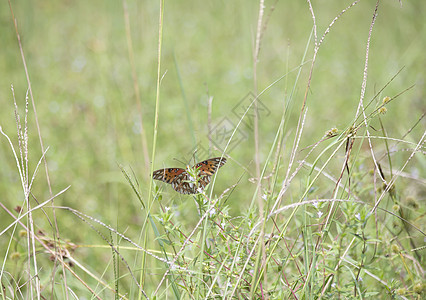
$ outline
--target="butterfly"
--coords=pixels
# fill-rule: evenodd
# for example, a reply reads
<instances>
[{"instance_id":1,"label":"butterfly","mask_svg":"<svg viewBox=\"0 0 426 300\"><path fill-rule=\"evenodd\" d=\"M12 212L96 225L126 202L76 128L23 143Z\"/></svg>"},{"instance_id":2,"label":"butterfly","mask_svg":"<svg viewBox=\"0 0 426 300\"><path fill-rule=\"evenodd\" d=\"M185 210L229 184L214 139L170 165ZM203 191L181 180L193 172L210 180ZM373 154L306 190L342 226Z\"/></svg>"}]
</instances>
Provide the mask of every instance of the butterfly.
<instances>
[{"instance_id":1,"label":"butterfly","mask_svg":"<svg viewBox=\"0 0 426 300\"><path fill-rule=\"evenodd\" d=\"M211 177L221 167L226 163L226 158L222 157L218 157L214 158L211 158L198 163L193 166L192 169L198 172L197 178L198 176L197 184L193 181L197 181L190 175L186 169L180 168L170 168L160 169L153 172L153 179L162 181L172 185L173 189L182 194L195 194L199 193L210 183Z\"/></svg>"}]
</instances>

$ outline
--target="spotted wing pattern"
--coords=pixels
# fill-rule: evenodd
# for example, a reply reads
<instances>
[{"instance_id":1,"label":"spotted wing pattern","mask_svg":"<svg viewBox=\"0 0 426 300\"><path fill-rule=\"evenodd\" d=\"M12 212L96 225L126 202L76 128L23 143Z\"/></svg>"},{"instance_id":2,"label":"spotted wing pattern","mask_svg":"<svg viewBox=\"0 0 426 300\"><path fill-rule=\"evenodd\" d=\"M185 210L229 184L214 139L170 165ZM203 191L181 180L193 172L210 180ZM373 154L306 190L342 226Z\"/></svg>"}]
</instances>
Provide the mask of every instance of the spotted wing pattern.
<instances>
[{"instance_id":1,"label":"spotted wing pattern","mask_svg":"<svg viewBox=\"0 0 426 300\"><path fill-rule=\"evenodd\" d=\"M185 194L196 194L200 192L200 190L204 190L206 186L210 183L211 177L221 167L226 163L226 158L222 157L216 157L218 158L213 158L200 162L193 166L193 169L198 170L198 184L194 183L195 179L191 177L189 173L185 169L179 168L170 168L162 169L154 171L153 175L153 179L159 180L167 183L172 185L173 189L180 193Z\"/></svg>"}]
</instances>

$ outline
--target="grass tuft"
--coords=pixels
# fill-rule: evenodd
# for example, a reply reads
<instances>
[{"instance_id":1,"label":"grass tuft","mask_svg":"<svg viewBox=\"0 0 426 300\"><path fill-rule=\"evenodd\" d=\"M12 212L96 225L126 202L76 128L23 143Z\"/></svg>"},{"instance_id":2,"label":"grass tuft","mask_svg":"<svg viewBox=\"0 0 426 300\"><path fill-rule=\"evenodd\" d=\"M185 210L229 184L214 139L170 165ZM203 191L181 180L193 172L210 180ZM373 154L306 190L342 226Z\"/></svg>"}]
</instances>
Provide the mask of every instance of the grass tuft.
<instances>
[{"instance_id":1,"label":"grass tuft","mask_svg":"<svg viewBox=\"0 0 426 300\"><path fill-rule=\"evenodd\" d=\"M7 76L0 81L0 97L5 100L0 111L1 237L0 299L61 299L84 298L109 299L336 299L369 298L424 299L425 179L425 150L423 69L424 27L421 13L426 3L404 3L404 7L390 3L286 1L247 3L188 2L184 5L162 0L150 3L126 2L62 3L34 6L29 3L8 3L10 13L0 13L6 25L2 27L4 46L0 69ZM169 185L152 181L153 169L172 167L174 160L189 163L189 156L198 162L213 157L226 157L228 162L213 175L207 188L189 196L176 193ZM192 184L199 185L198 169L188 168ZM12 84L12 89L4 92L3 86Z\"/></svg>"}]
</instances>

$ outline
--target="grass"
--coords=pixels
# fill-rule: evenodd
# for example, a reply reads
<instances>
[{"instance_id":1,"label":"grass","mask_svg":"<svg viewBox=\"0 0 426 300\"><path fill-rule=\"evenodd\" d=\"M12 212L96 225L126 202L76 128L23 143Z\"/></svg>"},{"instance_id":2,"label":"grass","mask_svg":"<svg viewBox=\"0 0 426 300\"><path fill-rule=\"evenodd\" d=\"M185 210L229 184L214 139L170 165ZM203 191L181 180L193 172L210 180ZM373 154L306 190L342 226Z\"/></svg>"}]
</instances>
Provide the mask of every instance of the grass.
<instances>
[{"instance_id":1,"label":"grass","mask_svg":"<svg viewBox=\"0 0 426 300\"><path fill-rule=\"evenodd\" d=\"M421 299L424 295L424 204L425 187L424 54L423 4L396 1L375 3L330 1L326 3L287 1L272 3L220 2L154 3L95 1L38 5L22 3L1 4L2 48L0 91L3 108L0 112L1 216L1 299L70 299L74 298L121 299L214 299L317 299L340 298ZM214 176L208 190L192 196L178 194L168 185L152 181L150 175L155 168L177 167L224 154L229 160ZM18 33L22 44L16 44Z\"/></svg>"}]
</instances>

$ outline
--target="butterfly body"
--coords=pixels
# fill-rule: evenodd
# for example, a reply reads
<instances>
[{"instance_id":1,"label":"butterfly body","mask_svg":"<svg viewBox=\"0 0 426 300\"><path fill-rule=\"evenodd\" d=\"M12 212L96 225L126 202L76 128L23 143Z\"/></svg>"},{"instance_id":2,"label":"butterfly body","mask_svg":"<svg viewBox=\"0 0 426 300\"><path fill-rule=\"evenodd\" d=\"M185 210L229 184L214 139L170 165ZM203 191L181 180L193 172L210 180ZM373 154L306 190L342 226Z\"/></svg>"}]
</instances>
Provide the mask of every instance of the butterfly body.
<instances>
[{"instance_id":1,"label":"butterfly body","mask_svg":"<svg viewBox=\"0 0 426 300\"><path fill-rule=\"evenodd\" d=\"M198 163L191 168L197 173L197 180L192 177L186 169L180 168L168 168L157 170L153 172L153 179L159 180L167 183L172 185L173 189L180 193L185 194L193 194L200 193L210 182L211 178L218 169L223 166L226 162L226 158L222 157L218 157L216 158L212 158Z\"/></svg>"}]
</instances>

